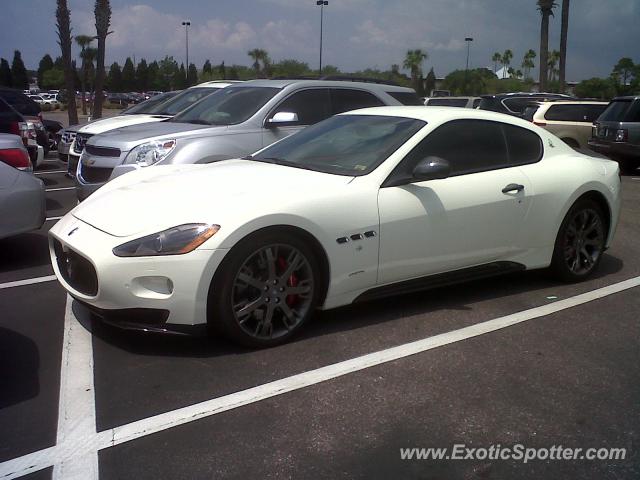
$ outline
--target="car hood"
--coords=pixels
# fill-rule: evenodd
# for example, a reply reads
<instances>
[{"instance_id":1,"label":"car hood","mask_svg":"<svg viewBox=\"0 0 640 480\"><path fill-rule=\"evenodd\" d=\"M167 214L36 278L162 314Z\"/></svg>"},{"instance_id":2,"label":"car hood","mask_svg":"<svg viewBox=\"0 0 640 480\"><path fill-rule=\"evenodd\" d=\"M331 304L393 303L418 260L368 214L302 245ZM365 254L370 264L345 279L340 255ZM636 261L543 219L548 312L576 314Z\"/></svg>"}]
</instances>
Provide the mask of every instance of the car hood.
<instances>
[{"instance_id":1,"label":"car hood","mask_svg":"<svg viewBox=\"0 0 640 480\"><path fill-rule=\"evenodd\" d=\"M86 133L94 135L103 133L111 130L129 126L161 121L171 117L159 115L137 114L130 115L124 115L93 121L77 130L82 133Z\"/></svg>"},{"instance_id":2,"label":"car hood","mask_svg":"<svg viewBox=\"0 0 640 480\"><path fill-rule=\"evenodd\" d=\"M77 218L113 236L126 237L152 233L183 224L192 223L231 224L241 218L250 218L277 213L287 213L287 208L301 199L308 201L311 196L333 195L351 181L353 177L316 172L303 169L246 160L229 160L205 165L178 165L158 166L138 170L111 181L75 208L71 213Z\"/></svg>"},{"instance_id":3,"label":"car hood","mask_svg":"<svg viewBox=\"0 0 640 480\"><path fill-rule=\"evenodd\" d=\"M87 144L98 146L119 148L122 151L127 151L136 146L142 143L160 138L166 138L170 136L173 138L177 138L194 135L196 133L203 133L215 135L218 132L222 132L227 130L226 126L210 127L212 126L185 123L169 122L156 122L129 126L111 130L90 139Z\"/></svg>"}]
</instances>

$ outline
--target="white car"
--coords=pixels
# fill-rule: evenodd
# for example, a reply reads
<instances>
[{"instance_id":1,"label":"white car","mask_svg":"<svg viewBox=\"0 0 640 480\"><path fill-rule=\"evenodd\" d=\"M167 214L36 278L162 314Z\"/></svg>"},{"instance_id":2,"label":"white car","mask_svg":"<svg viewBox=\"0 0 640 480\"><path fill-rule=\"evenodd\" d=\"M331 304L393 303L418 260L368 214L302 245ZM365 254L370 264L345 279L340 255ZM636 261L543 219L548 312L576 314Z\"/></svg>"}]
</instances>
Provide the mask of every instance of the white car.
<instances>
[{"instance_id":1,"label":"white car","mask_svg":"<svg viewBox=\"0 0 640 480\"><path fill-rule=\"evenodd\" d=\"M570 282L584 279L593 272L613 238L620 210L620 181L617 163L578 153L551 134L525 120L491 112L461 108L379 107L334 116L245 158L204 165L173 165L138 170L114 179L66 215L50 231L50 253L55 274L69 294L118 327L181 333L206 325L245 345L267 346L283 342L297 331L317 308L328 309L370 298L519 270L552 267L559 277Z\"/></svg>"},{"instance_id":2,"label":"white car","mask_svg":"<svg viewBox=\"0 0 640 480\"><path fill-rule=\"evenodd\" d=\"M212 81L196 85L185 90L170 99L165 103L158 104L152 113L133 113L134 107L123 115L98 120L88 123L77 130L75 138L69 150L69 165L77 166L81 154L88 139L94 135L124 127L146 123L160 122L171 117L215 91L237 82L235 81ZM159 108L166 104L170 105L165 111ZM139 106L143 106L142 102Z\"/></svg>"}]
</instances>

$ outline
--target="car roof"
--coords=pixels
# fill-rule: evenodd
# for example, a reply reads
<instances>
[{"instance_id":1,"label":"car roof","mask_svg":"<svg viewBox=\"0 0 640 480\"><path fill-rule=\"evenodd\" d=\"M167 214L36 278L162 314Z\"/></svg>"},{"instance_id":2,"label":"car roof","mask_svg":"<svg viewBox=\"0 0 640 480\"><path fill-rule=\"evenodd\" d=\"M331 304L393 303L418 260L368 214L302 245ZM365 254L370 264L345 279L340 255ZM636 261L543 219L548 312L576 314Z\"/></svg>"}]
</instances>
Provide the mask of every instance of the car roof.
<instances>
[{"instance_id":1,"label":"car roof","mask_svg":"<svg viewBox=\"0 0 640 480\"><path fill-rule=\"evenodd\" d=\"M575 97L569 95L556 93L546 92L510 92L508 93L489 94L479 95L483 98L498 98L521 97L533 97L531 98L540 97L560 97L570 99Z\"/></svg>"},{"instance_id":2,"label":"car roof","mask_svg":"<svg viewBox=\"0 0 640 480\"><path fill-rule=\"evenodd\" d=\"M431 100L438 99L436 100L446 99L444 100L450 99L459 100L463 99L467 100L472 99L478 99L482 97L470 96L437 96L435 97L426 97L425 100Z\"/></svg>"},{"instance_id":3,"label":"car roof","mask_svg":"<svg viewBox=\"0 0 640 480\"><path fill-rule=\"evenodd\" d=\"M627 101L632 100L630 101L636 100L640 100L640 95L635 95L637 96L623 96L615 97L611 100L614 101L620 101L622 100Z\"/></svg>"},{"instance_id":4,"label":"car roof","mask_svg":"<svg viewBox=\"0 0 640 480\"><path fill-rule=\"evenodd\" d=\"M245 82L238 80L214 80L205 82L189 87L190 88L210 87L215 88L223 88L234 84L241 83Z\"/></svg>"},{"instance_id":5,"label":"car roof","mask_svg":"<svg viewBox=\"0 0 640 480\"><path fill-rule=\"evenodd\" d=\"M382 91L387 92L414 92L413 88L403 87L381 83L338 80L318 80L284 79L271 80L269 79L260 79L243 82L241 85L234 85L234 87L249 87L253 86L278 88L282 89L291 86L318 87L345 87L358 88L366 90Z\"/></svg>"},{"instance_id":6,"label":"car roof","mask_svg":"<svg viewBox=\"0 0 640 480\"><path fill-rule=\"evenodd\" d=\"M456 107L444 107L436 106L432 107L418 106L385 106L383 107L375 107L362 109L344 113L339 115L355 114L362 115L373 115L412 118L427 122L442 123L452 120L461 119L473 119L498 121L522 126L531 127L531 122L509 115L485 110L471 109L467 109Z\"/></svg>"}]
</instances>

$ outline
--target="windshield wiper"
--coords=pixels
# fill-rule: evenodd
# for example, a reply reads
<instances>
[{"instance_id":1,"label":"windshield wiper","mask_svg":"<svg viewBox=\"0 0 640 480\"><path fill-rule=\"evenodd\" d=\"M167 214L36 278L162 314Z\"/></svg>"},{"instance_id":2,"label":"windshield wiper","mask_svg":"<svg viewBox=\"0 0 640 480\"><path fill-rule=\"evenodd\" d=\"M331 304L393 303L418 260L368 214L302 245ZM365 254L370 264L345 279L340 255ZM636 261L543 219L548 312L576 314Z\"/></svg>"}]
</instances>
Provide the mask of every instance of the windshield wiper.
<instances>
[{"instance_id":1,"label":"windshield wiper","mask_svg":"<svg viewBox=\"0 0 640 480\"><path fill-rule=\"evenodd\" d=\"M194 120L190 120L186 121L186 123L204 125L213 125L209 122L204 120L198 119L192 119Z\"/></svg>"}]
</instances>

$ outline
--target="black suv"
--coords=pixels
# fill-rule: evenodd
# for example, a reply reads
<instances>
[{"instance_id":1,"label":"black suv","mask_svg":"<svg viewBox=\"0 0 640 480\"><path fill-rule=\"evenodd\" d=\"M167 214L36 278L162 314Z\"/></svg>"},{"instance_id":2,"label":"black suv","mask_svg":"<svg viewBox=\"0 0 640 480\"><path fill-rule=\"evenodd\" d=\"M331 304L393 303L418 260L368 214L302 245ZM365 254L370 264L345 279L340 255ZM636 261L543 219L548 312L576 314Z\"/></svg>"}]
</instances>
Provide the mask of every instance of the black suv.
<instances>
[{"instance_id":1,"label":"black suv","mask_svg":"<svg viewBox=\"0 0 640 480\"><path fill-rule=\"evenodd\" d=\"M35 128L37 143L44 148L45 154L49 151L50 147L49 137L42 121L41 109L39 105L19 90L10 88L2 87L0 90L0 98L2 99L14 109L23 116L26 121L32 122Z\"/></svg>"},{"instance_id":2,"label":"black suv","mask_svg":"<svg viewBox=\"0 0 640 480\"><path fill-rule=\"evenodd\" d=\"M618 161L622 171L629 173L640 167L640 96L627 96L625 97L617 97L612 100L604 111L593 124L592 135L588 143L590 148L595 151L606 155Z\"/></svg>"},{"instance_id":3,"label":"black suv","mask_svg":"<svg viewBox=\"0 0 640 480\"><path fill-rule=\"evenodd\" d=\"M481 99L478 109L508 114L514 116L522 117L525 108L535 101L546 101L563 99L567 100L574 99L574 97L562 94L548 93L516 92L518 93L505 93L490 95L481 95Z\"/></svg>"}]
</instances>

